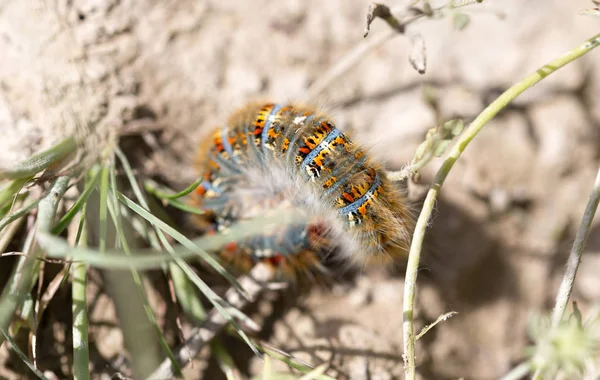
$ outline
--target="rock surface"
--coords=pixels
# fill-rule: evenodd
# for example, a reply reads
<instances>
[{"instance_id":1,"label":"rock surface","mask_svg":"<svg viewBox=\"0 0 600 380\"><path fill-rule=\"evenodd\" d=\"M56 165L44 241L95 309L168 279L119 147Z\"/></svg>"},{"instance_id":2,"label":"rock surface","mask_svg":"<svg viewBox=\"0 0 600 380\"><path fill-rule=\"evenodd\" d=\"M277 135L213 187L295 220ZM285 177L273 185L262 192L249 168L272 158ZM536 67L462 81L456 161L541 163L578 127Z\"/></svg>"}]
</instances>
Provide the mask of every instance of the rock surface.
<instances>
[{"instance_id":1,"label":"rock surface","mask_svg":"<svg viewBox=\"0 0 600 380\"><path fill-rule=\"evenodd\" d=\"M367 43L389 29L377 19L366 41L362 36L368 2L362 0L344 1L259 0L250 2L181 0L176 2L158 1L78 0L71 2L4 2L0 7L0 51L4 52L0 74L0 132L5 137L0 166L8 165L51 145L66 133L83 133L69 115L74 115L102 140L139 123L163 127L163 150L148 158L147 167L180 188L195 178L191 164L198 141L207 128L224 123L230 112L247 101L267 98L282 101L308 98L307 88L360 44ZM427 241L427 256L417 299L417 320L420 327L452 309L460 313L429 332L418 345L419 372L426 379L453 378L486 379L499 378L521 359L527 340L526 327L530 314L545 312L552 303L567 254L593 182L600 155L600 51L595 51L535 86L489 124L470 145L445 182ZM592 4L587 1L506 0L467 7L471 22L463 32L455 30L449 17L412 24L408 32L423 34L427 49L427 72L421 76L408 64L409 40L402 35L378 47L311 100L328 107L341 128L349 130L375 155L396 169L408 162L428 129L438 122L459 116L469 122L504 89L598 31L598 20L576 14ZM275 326L271 342L314 364L331 363L333 375L345 378L399 379L402 372L402 277L387 275L359 283L345 294L313 291L303 303L308 315L293 308ZM587 306L598 302L598 228L593 229L573 298ZM430 181L442 161L436 160L423 170L423 183ZM438 105L437 112L424 98L432 91ZM260 363L252 364L253 372L260 373Z\"/></svg>"}]
</instances>

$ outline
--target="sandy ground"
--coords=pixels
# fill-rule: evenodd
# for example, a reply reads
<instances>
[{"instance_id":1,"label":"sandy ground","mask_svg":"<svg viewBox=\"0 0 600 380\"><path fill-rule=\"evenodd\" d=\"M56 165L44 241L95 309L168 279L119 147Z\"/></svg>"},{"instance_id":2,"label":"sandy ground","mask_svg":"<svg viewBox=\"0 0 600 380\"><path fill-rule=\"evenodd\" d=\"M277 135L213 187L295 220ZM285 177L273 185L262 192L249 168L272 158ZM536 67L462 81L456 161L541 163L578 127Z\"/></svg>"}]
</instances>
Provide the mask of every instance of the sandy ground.
<instances>
[{"instance_id":1,"label":"sandy ground","mask_svg":"<svg viewBox=\"0 0 600 380\"><path fill-rule=\"evenodd\" d=\"M142 163L146 172L162 178L178 188L195 178L191 165L197 142L207 128L224 122L231 111L252 99L308 100L328 109L336 122L394 170L409 161L426 133L437 121L460 117L469 122L505 88L597 32L599 20L576 14L592 4L587 1L489 1L466 8L471 22L463 32L454 29L450 17L411 24L409 34L421 33L426 44L427 72L421 76L409 65L410 39L400 35L375 49L318 95L310 95L306 89L362 42L368 2L359 0L199 1L60 1L52 2L0 2L0 50L3 54L0 76L0 128L5 138L0 164L6 165L50 145L61 134L75 131L72 114L98 137L145 128L161 128L156 143L162 148ZM600 156L600 52L593 52L527 92L489 124L473 142L446 180L427 237L427 256L417 295L417 326L423 326L451 309L460 314L432 330L418 345L419 372L425 379L494 379L507 372L521 360L527 340L527 324L531 315L548 310L552 305L565 260L591 188ZM315 290L282 310L265 335L272 344L313 363L330 362L332 376L356 379L401 378L403 275L376 272L360 274L353 282L336 285L332 291ZM597 222L591 233L573 295L583 312L600 299L600 234ZM436 160L423 170L422 186L428 184L441 162ZM388 27L377 19L366 42L388 32ZM263 364L251 359L246 370L256 374ZM437 112L425 99L425 91L437 100ZM191 377L201 376L197 367Z\"/></svg>"}]
</instances>

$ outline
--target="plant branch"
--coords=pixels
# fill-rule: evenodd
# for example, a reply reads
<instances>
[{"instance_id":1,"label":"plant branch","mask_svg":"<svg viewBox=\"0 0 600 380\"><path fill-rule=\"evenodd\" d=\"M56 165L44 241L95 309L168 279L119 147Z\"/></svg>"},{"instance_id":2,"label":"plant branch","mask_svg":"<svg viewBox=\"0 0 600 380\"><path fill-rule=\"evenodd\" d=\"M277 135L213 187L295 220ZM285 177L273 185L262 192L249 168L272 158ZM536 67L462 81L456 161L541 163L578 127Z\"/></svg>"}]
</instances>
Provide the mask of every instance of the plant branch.
<instances>
[{"instance_id":1,"label":"plant branch","mask_svg":"<svg viewBox=\"0 0 600 380\"><path fill-rule=\"evenodd\" d=\"M600 200L600 169L599 169L578 231L569 256L566 266L566 270L556 297L556 303L552 313L552 328L557 327L561 321L569 300L582 254L591 226L595 214Z\"/></svg>"},{"instance_id":2,"label":"plant branch","mask_svg":"<svg viewBox=\"0 0 600 380\"><path fill-rule=\"evenodd\" d=\"M574 49L546 64L510 88L501 95L480 114L461 135L449 153L438 172L434 181L427 195L416 225L410 249L405 280L403 307L403 328L405 369L406 379L415 379L416 374L415 365L415 335L413 322L416 287L416 282L422 245L425 232L440 189L453 166L467 146L480 131L486 123L498 114L502 109L519 95L555 71L589 52L600 45L600 34L597 34Z\"/></svg>"}]
</instances>

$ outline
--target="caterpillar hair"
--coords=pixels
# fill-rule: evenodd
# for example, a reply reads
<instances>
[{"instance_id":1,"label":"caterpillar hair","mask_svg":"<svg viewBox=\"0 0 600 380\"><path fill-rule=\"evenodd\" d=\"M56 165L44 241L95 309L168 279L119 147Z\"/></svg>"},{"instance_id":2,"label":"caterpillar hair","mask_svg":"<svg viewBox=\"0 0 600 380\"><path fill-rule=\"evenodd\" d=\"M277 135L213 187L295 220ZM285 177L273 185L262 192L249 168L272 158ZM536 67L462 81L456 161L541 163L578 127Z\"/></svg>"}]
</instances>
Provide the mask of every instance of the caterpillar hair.
<instances>
[{"instance_id":1,"label":"caterpillar hair","mask_svg":"<svg viewBox=\"0 0 600 380\"><path fill-rule=\"evenodd\" d=\"M259 261L270 263L279 276L288 279L324 269L321 263L325 255L332 255L344 262L356 265L387 262L406 256L414 223L405 190L388 179L381 165L368 157L364 150L333 124L330 118L310 106L268 103L253 103L239 110L231 116L226 126L219 128L201 143L196 164L203 180L193 194L193 203L207 211L207 215L197 220L204 231L223 232L233 222L254 217L283 208L291 208L307 218L305 222L284 226L267 226L261 235L228 244L218 254L243 272Z\"/></svg>"}]
</instances>

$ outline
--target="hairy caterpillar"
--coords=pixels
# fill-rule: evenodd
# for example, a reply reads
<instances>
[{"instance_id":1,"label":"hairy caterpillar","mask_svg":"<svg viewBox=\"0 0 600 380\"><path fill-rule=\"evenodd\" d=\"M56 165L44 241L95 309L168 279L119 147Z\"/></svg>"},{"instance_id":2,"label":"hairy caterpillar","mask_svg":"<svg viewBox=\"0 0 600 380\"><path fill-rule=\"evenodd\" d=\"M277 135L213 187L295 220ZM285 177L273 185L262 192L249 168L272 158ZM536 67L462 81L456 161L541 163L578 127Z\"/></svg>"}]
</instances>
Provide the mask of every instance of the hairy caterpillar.
<instances>
[{"instance_id":1,"label":"hairy caterpillar","mask_svg":"<svg viewBox=\"0 0 600 380\"><path fill-rule=\"evenodd\" d=\"M269 262L283 277L293 277L320 267L322 256L331 252L354 264L388 261L406 254L413 223L404 192L388 180L380 165L375 162L325 115L308 106L269 103L265 104L255 103L235 112L230 118L227 125L216 130L212 136L203 142L196 163L203 180L194 193L194 203L210 211L210 217L201 220L204 226L211 226L217 230L225 230L232 222L251 217L279 208L291 208L306 215L306 222L275 228L269 227L260 236L229 244L220 252L221 256L243 270L247 270L257 261Z\"/></svg>"}]
</instances>

